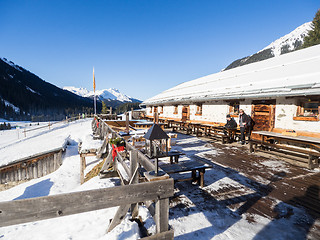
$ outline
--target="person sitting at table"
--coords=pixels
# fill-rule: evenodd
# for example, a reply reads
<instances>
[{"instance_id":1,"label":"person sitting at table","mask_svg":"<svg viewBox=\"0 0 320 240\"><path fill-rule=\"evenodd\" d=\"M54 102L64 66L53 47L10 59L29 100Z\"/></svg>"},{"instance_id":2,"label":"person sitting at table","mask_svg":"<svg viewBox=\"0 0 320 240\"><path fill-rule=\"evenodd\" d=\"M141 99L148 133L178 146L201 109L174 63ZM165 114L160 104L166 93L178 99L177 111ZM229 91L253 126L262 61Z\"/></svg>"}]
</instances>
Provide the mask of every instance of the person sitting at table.
<instances>
[{"instance_id":1,"label":"person sitting at table","mask_svg":"<svg viewBox=\"0 0 320 240\"><path fill-rule=\"evenodd\" d=\"M229 142L232 142L234 137L234 135L232 131L229 130L236 130L237 126L237 124L233 117L232 118L229 114L226 116L227 122L224 127L225 128L224 133L224 134L228 136L229 140Z\"/></svg>"}]
</instances>

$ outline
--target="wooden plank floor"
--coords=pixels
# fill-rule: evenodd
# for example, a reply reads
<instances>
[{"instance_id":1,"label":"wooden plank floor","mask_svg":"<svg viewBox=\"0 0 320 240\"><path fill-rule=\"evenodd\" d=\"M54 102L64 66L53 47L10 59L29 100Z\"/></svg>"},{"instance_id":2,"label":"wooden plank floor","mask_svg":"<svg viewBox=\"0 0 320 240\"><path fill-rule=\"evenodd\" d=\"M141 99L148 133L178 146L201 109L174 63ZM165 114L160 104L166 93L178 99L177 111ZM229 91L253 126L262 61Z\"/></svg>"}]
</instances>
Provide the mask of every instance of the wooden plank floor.
<instances>
[{"instance_id":1,"label":"wooden plank floor","mask_svg":"<svg viewBox=\"0 0 320 240\"><path fill-rule=\"evenodd\" d=\"M210 140L204 138L202 139L209 142L205 145L217 150L218 155L210 154L205 154L200 160L214 164L212 169L224 173L228 176L232 176L235 181L243 184L238 186L229 185L215 190L205 187L199 190L201 193L204 201L216 201L220 204L224 204L235 211L239 214L245 213L248 216L256 214L267 218L273 220L284 218L290 218L293 213L291 208L300 209L305 212L310 216L307 221L302 218L296 221L301 221L302 228L305 228L308 233L308 239L320 239L320 173L319 169L311 170L295 166L277 158L249 153L248 146L242 146L236 143L224 145L216 142L210 142ZM247 221L254 221L248 217ZM193 157L199 159L198 155ZM204 208L209 208L207 204Z\"/></svg>"}]
</instances>

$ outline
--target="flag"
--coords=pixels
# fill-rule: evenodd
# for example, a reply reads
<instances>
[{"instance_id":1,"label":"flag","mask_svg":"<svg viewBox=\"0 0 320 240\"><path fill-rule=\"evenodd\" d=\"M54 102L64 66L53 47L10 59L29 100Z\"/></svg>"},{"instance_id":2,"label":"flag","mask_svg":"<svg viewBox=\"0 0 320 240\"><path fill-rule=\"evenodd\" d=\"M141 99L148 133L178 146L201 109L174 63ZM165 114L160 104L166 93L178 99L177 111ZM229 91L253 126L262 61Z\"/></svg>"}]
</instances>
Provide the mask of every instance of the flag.
<instances>
[{"instance_id":1,"label":"flag","mask_svg":"<svg viewBox=\"0 0 320 240\"><path fill-rule=\"evenodd\" d=\"M95 93L96 86L95 81L94 68L93 69L93 87Z\"/></svg>"}]
</instances>

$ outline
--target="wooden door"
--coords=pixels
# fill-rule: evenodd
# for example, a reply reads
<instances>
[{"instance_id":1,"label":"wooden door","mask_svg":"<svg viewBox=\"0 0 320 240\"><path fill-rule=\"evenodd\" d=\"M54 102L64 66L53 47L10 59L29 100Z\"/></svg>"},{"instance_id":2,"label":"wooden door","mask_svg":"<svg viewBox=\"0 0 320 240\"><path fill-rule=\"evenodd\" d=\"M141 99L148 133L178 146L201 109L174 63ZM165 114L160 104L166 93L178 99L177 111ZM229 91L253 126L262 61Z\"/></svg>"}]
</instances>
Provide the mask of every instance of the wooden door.
<instances>
[{"instance_id":1,"label":"wooden door","mask_svg":"<svg viewBox=\"0 0 320 240\"><path fill-rule=\"evenodd\" d=\"M189 106L183 106L182 111L182 116L181 121L185 122L189 120L190 119L190 115Z\"/></svg>"},{"instance_id":2,"label":"wooden door","mask_svg":"<svg viewBox=\"0 0 320 240\"><path fill-rule=\"evenodd\" d=\"M254 129L252 130L259 131L270 131L274 128L275 120L275 100L267 100L269 101L253 102L252 109L252 113L251 117L255 122Z\"/></svg>"}]
</instances>

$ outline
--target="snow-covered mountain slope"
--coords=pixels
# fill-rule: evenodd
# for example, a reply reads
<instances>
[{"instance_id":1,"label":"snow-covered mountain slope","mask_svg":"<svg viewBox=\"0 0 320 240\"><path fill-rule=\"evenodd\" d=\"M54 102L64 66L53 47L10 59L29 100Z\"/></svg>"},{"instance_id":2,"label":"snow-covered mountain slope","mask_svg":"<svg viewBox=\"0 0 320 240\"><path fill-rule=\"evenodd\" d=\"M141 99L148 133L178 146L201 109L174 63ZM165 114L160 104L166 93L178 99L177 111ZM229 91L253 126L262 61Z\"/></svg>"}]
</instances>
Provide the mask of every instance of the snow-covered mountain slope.
<instances>
[{"instance_id":1,"label":"snow-covered mountain slope","mask_svg":"<svg viewBox=\"0 0 320 240\"><path fill-rule=\"evenodd\" d=\"M90 92L85 88L78 88L71 86L67 86L69 87L63 87L64 90L67 90L75 94L83 97L87 97L91 95L89 94Z\"/></svg>"},{"instance_id":2,"label":"snow-covered mountain slope","mask_svg":"<svg viewBox=\"0 0 320 240\"><path fill-rule=\"evenodd\" d=\"M109 100L107 99L116 100L122 102L139 102L139 100L132 98L122 93L117 89L113 88L108 88L110 89L97 90L96 93L96 97L97 95L100 100ZM89 91L85 88L79 88L71 86L70 86L62 88L65 90L67 90L73 93L83 97L88 97L90 98L94 96L94 92L93 91Z\"/></svg>"},{"instance_id":3,"label":"snow-covered mountain slope","mask_svg":"<svg viewBox=\"0 0 320 240\"><path fill-rule=\"evenodd\" d=\"M0 117L11 119L19 119L30 120L38 116L44 117L45 116L52 119L63 119L65 116L67 108L70 115L72 110L74 113L82 113L83 109L90 109L93 105L93 101L90 99L81 97L64 90L50 83L45 81L38 76L24 68L17 65L5 58L0 58ZM101 103L98 103L98 110L101 106Z\"/></svg>"},{"instance_id":4,"label":"snow-covered mountain slope","mask_svg":"<svg viewBox=\"0 0 320 240\"><path fill-rule=\"evenodd\" d=\"M236 60L224 69L225 70L231 69L240 66L260 61L273 57L276 57L286 53L294 51L301 47L303 43L304 39L308 34L308 33L312 28L312 22L307 22L297 28L288 34L276 40L263 49L252 55Z\"/></svg>"},{"instance_id":5,"label":"snow-covered mountain slope","mask_svg":"<svg viewBox=\"0 0 320 240\"><path fill-rule=\"evenodd\" d=\"M309 31L312 29L312 22L308 22L298 27L294 30L288 34L276 40L260 51L262 51L266 49L271 49L274 56L278 56L284 53L282 52L285 51L294 51L297 47L301 46L304 40L305 36L307 36Z\"/></svg>"}]
</instances>

